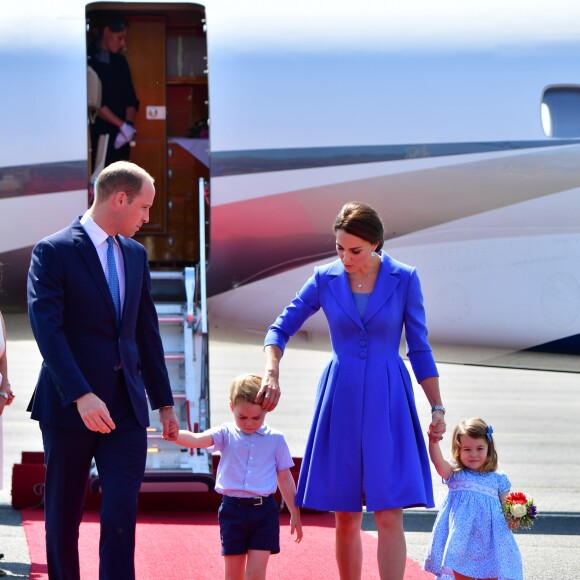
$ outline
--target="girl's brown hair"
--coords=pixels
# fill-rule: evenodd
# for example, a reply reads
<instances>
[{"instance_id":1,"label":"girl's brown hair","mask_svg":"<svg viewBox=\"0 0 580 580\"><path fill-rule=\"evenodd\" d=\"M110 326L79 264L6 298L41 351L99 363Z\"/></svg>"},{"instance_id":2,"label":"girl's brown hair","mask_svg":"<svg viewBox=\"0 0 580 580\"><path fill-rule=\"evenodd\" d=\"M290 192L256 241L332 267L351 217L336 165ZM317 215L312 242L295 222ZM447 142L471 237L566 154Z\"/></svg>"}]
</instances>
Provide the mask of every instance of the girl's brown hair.
<instances>
[{"instance_id":1,"label":"girl's brown hair","mask_svg":"<svg viewBox=\"0 0 580 580\"><path fill-rule=\"evenodd\" d=\"M481 470L483 472L493 472L497 470L498 463L498 459L491 428L480 418L475 417L460 422L454 429L452 437L452 456L457 464L459 469L463 469L466 467L461 463L460 456L461 445L460 436L466 435L474 439L483 439L487 442L488 446L487 456Z\"/></svg>"}]
</instances>

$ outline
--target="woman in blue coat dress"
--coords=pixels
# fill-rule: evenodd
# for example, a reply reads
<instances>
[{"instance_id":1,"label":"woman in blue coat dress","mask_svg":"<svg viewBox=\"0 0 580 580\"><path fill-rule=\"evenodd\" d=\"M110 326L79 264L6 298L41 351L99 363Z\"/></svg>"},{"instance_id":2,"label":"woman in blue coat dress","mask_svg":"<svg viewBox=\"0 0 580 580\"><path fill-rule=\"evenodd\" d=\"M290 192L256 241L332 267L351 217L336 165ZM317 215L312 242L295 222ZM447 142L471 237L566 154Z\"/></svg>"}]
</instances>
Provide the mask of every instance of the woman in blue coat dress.
<instances>
[{"instance_id":1,"label":"woman in blue coat dress","mask_svg":"<svg viewBox=\"0 0 580 580\"><path fill-rule=\"evenodd\" d=\"M434 507L429 461L416 409L411 378L398 351L404 326L408 355L415 377L421 385L432 408L432 420L428 432L433 436L441 436L445 430L444 411L439 390L438 373L427 337L427 330L420 283L415 269L395 260L382 251L384 227L376 211L363 203L349 202L342 208L334 224L338 260L315 269L314 274L269 329L265 341L265 372L259 399L268 411L276 407L279 397L279 364L288 341L311 315L322 308L328 321L333 354L321 376L316 397L314 417L301 469L296 500L299 506L336 512L336 557L341 579L361 578L362 562L361 526L363 498L368 511L374 511L378 534L378 562L381 579L403 579L406 557L402 509L415 506Z\"/></svg>"}]
</instances>

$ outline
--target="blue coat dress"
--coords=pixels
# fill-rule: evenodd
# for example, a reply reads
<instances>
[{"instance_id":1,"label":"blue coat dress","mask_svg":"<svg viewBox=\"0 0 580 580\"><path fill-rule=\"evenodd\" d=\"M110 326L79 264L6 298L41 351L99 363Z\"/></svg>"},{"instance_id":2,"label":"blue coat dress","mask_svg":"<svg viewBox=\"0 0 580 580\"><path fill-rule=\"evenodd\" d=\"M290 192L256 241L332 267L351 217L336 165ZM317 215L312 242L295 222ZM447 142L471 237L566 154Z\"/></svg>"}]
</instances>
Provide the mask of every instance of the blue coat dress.
<instances>
[{"instance_id":1,"label":"blue coat dress","mask_svg":"<svg viewBox=\"0 0 580 580\"><path fill-rule=\"evenodd\" d=\"M419 506L434 507L429 461L422 428L418 419L410 376L398 350L404 325L407 344L407 353L417 381L439 375L428 340L421 288L416 270L381 252L381 265L372 294L361 321L350 289L348 276L340 260L315 268L314 274L268 330L264 345L276 345L282 349L308 318L322 307L328 322L332 346L332 356L321 376L316 396L314 416L300 473L297 496L297 505L320 510L341 511L361 511L364 494L368 511Z\"/></svg>"}]
</instances>

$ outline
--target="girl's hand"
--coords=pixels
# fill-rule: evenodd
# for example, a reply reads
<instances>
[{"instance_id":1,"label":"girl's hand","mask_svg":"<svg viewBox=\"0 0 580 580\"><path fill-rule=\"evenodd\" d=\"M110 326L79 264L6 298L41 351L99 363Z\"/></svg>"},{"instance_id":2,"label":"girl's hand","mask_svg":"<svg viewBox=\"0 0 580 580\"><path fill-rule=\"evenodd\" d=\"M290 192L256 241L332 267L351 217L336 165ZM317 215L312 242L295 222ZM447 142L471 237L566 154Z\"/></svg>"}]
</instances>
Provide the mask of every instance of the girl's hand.
<instances>
[{"instance_id":1,"label":"girl's hand","mask_svg":"<svg viewBox=\"0 0 580 580\"><path fill-rule=\"evenodd\" d=\"M439 444L439 443L443 438L443 436L437 435L430 432L427 433L429 441L432 444Z\"/></svg>"},{"instance_id":2,"label":"girl's hand","mask_svg":"<svg viewBox=\"0 0 580 580\"><path fill-rule=\"evenodd\" d=\"M507 523L508 527L511 531L514 531L518 529L518 524L517 520L510 519Z\"/></svg>"}]
</instances>

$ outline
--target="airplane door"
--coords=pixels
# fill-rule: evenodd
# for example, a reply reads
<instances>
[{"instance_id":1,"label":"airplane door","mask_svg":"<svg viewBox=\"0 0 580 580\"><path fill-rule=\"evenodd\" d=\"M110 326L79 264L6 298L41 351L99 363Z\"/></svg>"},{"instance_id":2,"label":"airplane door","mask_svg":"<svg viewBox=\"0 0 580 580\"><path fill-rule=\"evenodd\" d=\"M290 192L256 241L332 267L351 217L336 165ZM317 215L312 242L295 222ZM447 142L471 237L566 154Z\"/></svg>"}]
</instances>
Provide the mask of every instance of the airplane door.
<instances>
[{"instance_id":1,"label":"airplane door","mask_svg":"<svg viewBox=\"0 0 580 580\"><path fill-rule=\"evenodd\" d=\"M165 22L163 17L137 16L127 16L129 24L129 32L126 55L132 73L133 81L140 103L135 122L138 133L131 146L130 160L144 168L154 177L156 186L156 200L150 212L150 221L140 230L145 234L166 236L168 225L167 213L168 201L166 178L166 114L165 71Z\"/></svg>"},{"instance_id":2,"label":"airplane door","mask_svg":"<svg viewBox=\"0 0 580 580\"><path fill-rule=\"evenodd\" d=\"M150 221L135 238L146 246L151 264L156 267L193 265L199 261L199 213L197 195L199 178L209 181L209 114L205 10L203 6L189 3L144 3L98 2L86 6L89 37L95 38L94 29L111 11L122 15L129 22L125 53L139 102L139 108L135 121L136 135L130 146L130 160L145 168L155 178L156 198L150 216Z\"/></svg>"}]
</instances>

